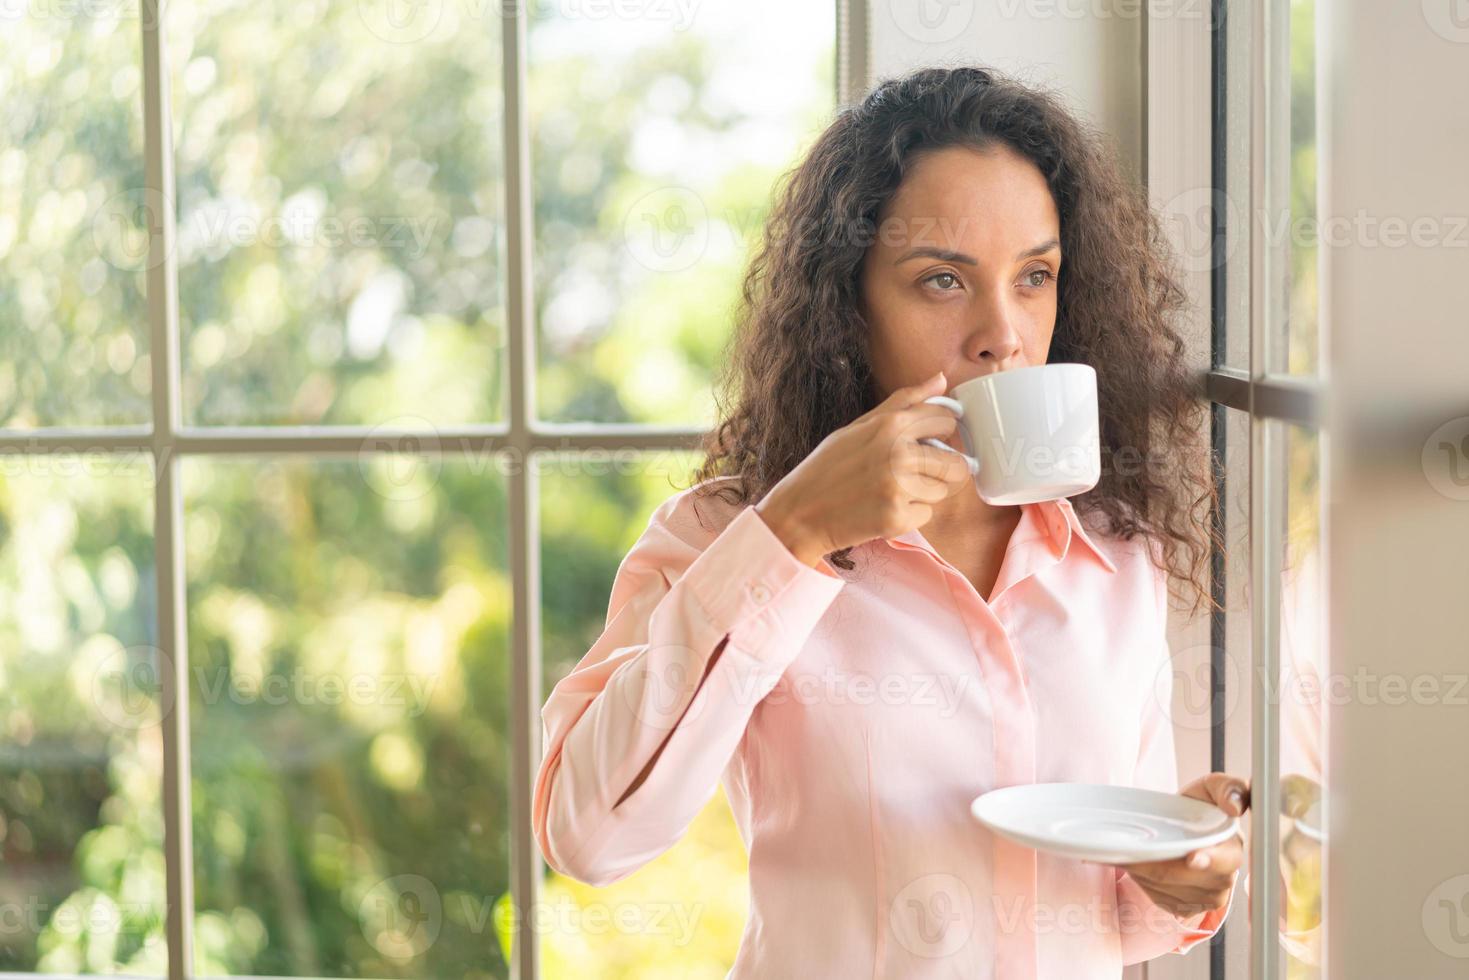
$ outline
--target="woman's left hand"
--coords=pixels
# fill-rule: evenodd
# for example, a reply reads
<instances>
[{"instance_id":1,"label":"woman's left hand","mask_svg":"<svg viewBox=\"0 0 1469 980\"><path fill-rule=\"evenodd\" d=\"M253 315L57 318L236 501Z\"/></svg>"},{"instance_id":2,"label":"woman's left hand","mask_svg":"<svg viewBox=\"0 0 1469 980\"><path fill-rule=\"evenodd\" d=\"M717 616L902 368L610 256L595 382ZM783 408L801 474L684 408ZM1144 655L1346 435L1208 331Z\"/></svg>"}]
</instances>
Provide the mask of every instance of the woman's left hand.
<instances>
[{"instance_id":1,"label":"woman's left hand","mask_svg":"<svg viewBox=\"0 0 1469 980\"><path fill-rule=\"evenodd\" d=\"M1185 917L1224 906L1228 902L1236 871L1244 861L1242 837L1237 834L1227 841L1195 851L1176 859L1119 864L1154 902L1179 917ZM1221 772L1212 772L1190 783L1178 794L1216 804L1229 816L1242 816L1249 807L1250 789L1248 780Z\"/></svg>"}]
</instances>

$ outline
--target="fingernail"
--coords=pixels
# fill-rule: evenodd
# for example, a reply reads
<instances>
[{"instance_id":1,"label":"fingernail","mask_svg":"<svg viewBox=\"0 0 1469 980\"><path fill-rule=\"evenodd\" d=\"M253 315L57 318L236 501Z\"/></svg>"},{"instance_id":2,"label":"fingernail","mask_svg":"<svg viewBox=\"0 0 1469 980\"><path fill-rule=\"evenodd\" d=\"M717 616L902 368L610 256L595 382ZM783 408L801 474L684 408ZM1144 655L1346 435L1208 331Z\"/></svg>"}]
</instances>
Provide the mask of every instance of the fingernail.
<instances>
[{"instance_id":1,"label":"fingernail","mask_svg":"<svg viewBox=\"0 0 1469 980\"><path fill-rule=\"evenodd\" d=\"M1209 856L1204 852L1196 852L1191 858L1189 863L1192 868L1199 869L1205 868L1209 863Z\"/></svg>"},{"instance_id":2,"label":"fingernail","mask_svg":"<svg viewBox=\"0 0 1469 980\"><path fill-rule=\"evenodd\" d=\"M1230 789L1228 796L1229 800L1234 804L1237 815L1243 812L1243 799L1240 790L1236 789Z\"/></svg>"}]
</instances>

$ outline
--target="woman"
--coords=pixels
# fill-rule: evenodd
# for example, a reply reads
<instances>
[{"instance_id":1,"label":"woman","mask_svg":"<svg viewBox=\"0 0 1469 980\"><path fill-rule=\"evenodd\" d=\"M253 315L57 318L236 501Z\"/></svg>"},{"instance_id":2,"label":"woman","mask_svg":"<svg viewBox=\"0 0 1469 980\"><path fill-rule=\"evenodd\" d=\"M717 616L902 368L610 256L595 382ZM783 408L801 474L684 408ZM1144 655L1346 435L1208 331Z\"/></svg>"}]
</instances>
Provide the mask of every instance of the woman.
<instances>
[{"instance_id":1,"label":"woman","mask_svg":"<svg viewBox=\"0 0 1469 980\"><path fill-rule=\"evenodd\" d=\"M1123 965L1192 947L1217 932L1228 911L1242 857L1240 837L1179 860L1113 867L1066 859L1008 842L978 825L968 811L974 796L1003 785L1055 781L1127 784L1178 792L1168 699L1172 678L1165 634L1168 570L1177 565L1201 597L1212 489L1206 459L1185 466L1200 407L1170 320L1183 303L1151 213L1102 144L1053 98L986 69L925 69L880 85L859 105L843 109L783 187L749 271L725 384L734 399L711 438L697 485L665 500L616 573L605 632L544 705L545 745L533 801L536 839L551 868L597 886L625 877L673 845L722 781L750 856L750 911L732 977L1117 978ZM1096 368L1104 452L1101 482L1078 499L997 508L981 500L960 457L917 441L932 436L957 447L955 415L923 399L988 373L1068 360ZM1246 780L1213 772L1181 790L1239 815L1249 804Z\"/></svg>"}]
</instances>

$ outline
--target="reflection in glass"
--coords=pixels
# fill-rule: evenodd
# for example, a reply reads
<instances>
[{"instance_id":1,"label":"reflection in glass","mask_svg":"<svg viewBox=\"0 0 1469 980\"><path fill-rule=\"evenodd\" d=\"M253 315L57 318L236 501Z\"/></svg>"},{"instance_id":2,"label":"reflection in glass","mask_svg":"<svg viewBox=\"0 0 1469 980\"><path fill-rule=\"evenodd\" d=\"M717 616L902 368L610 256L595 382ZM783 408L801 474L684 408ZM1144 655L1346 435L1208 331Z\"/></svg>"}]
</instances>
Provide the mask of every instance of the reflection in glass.
<instances>
[{"instance_id":1,"label":"reflection in glass","mask_svg":"<svg viewBox=\"0 0 1469 980\"><path fill-rule=\"evenodd\" d=\"M714 412L710 384L731 325L748 245L759 236L775 181L829 120L834 101L835 8L830 4L755 0L692 6L684 22L672 6L646 5L641 16L589 16L590 5L534 5L529 37L531 138L537 236L538 414L545 419L712 425Z\"/></svg>"},{"instance_id":2,"label":"reflection in glass","mask_svg":"<svg viewBox=\"0 0 1469 980\"><path fill-rule=\"evenodd\" d=\"M189 613L197 972L201 975L440 978L508 977L501 911L509 905L509 651L511 588L505 569L505 490L487 461L382 454L332 462L190 459L184 463Z\"/></svg>"},{"instance_id":3,"label":"reflection in glass","mask_svg":"<svg viewBox=\"0 0 1469 980\"><path fill-rule=\"evenodd\" d=\"M601 978L689 977L722 980L733 965L747 911L747 858L722 787L694 820L687 835L666 852L626 878L605 888L593 888L548 871L542 894L547 909L566 911L541 921L543 976L550 980L573 980L593 976ZM686 453L650 453L637 456L633 465L595 463L565 455L540 457L543 588L543 681L546 694L592 646L606 625L610 590L620 561L644 530L654 509L688 484L700 457ZM596 927L596 922L617 922L620 915L626 928Z\"/></svg>"},{"instance_id":4,"label":"reflection in glass","mask_svg":"<svg viewBox=\"0 0 1469 980\"><path fill-rule=\"evenodd\" d=\"M379 424L411 428L502 419L503 275L504 230L499 5L440 3L202 0L168 6L167 32L176 128L179 293L184 416L200 424Z\"/></svg>"},{"instance_id":5,"label":"reflection in glass","mask_svg":"<svg viewBox=\"0 0 1469 980\"><path fill-rule=\"evenodd\" d=\"M163 918L166 905L161 801L163 700L159 685L168 661L155 646L152 481L148 462L110 457L40 455L8 458L0 477L0 870L0 971L162 975L168 970Z\"/></svg>"},{"instance_id":6,"label":"reflection in glass","mask_svg":"<svg viewBox=\"0 0 1469 980\"><path fill-rule=\"evenodd\" d=\"M149 418L150 369L147 311L144 288L151 220L143 194L142 79L135 3L8 4L0 14L0 89L5 104L0 116L0 426L18 428L142 423Z\"/></svg>"},{"instance_id":7,"label":"reflection in glass","mask_svg":"<svg viewBox=\"0 0 1469 980\"><path fill-rule=\"evenodd\" d=\"M1285 348L1272 354L1271 369L1306 375L1318 373L1319 311L1317 263L1320 238L1317 221L1316 85L1315 0L1290 0L1290 128L1289 183L1291 228L1289 307L1288 323L1272 339Z\"/></svg>"},{"instance_id":8,"label":"reflection in glass","mask_svg":"<svg viewBox=\"0 0 1469 980\"><path fill-rule=\"evenodd\" d=\"M1281 669L1280 728L1282 912L1285 918L1281 934L1289 980L1319 977L1322 942L1321 920L1323 843L1326 827L1324 773L1326 698L1337 691L1328 685L1322 559L1321 451L1319 433L1298 426L1272 423L1283 427L1287 457L1287 532L1281 594Z\"/></svg>"}]
</instances>

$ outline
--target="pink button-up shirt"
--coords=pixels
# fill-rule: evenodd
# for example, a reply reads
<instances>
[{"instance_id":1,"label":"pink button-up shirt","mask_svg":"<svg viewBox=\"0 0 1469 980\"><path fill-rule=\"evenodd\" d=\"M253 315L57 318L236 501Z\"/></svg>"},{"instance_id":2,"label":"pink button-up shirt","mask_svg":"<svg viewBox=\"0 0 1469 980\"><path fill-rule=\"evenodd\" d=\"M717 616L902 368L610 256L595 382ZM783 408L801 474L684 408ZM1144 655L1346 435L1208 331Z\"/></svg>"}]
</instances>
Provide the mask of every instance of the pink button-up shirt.
<instances>
[{"instance_id":1,"label":"pink button-up shirt","mask_svg":"<svg viewBox=\"0 0 1469 980\"><path fill-rule=\"evenodd\" d=\"M731 978L887 977L1094 980L1120 977L1123 965L1190 948L1216 933L1233 903L1181 920L1151 901L1123 869L1043 853L990 832L971 817L970 801L990 789L1031 782L1076 781L1178 790L1173 734L1164 709L1171 683L1164 583L1142 543L1087 532L1068 500L1025 505L988 601L916 531L859 545L851 572L800 563L752 507L733 506L683 490L660 505L615 574L604 632L543 706L544 753L534 792L534 833L549 866L593 886L619 881L674 845L722 782L749 856L750 900L747 921ZM656 760L642 785L620 800L656 753Z\"/></svg>"}]
</instances>

